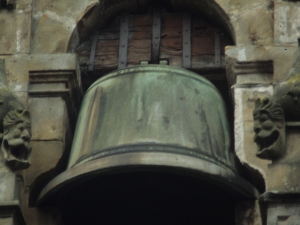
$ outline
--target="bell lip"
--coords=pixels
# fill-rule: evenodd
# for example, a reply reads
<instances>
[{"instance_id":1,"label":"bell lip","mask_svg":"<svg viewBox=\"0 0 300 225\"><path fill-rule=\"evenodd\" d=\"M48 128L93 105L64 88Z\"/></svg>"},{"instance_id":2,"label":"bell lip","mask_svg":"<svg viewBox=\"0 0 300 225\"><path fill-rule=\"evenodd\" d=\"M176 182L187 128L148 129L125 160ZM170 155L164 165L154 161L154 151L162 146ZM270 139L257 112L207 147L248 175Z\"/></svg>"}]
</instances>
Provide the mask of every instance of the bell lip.
<instances>
[{"instance_id":1,"label":"bell lip","mask_svg":"<svg viewBox=\"0 0 300 225\"><path fill-rule=\"evenodd\" d=\"M105 174L122 173L129 171L158 171L171 172L177 174L181 174L199 179L203 178L209 182L218 186L237 198L250 199L258 199L260 194L254 186L231 170L227 168L199 158L171 153L143 152L134 152L108 156L103 158L95 159L68 169L54 178L44 187L39 195L36 206L45 206L52 205L55 200L55 196L67 192L82 182L85 182L94 178Z\"/></svg>"}]
</instances>

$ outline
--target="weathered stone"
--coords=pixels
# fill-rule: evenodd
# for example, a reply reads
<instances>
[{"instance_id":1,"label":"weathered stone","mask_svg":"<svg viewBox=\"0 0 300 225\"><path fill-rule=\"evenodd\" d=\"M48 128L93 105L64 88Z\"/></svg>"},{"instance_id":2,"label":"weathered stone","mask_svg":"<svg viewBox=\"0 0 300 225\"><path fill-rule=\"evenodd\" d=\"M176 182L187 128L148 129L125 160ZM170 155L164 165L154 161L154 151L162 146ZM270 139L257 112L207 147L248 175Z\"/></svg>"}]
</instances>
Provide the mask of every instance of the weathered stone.
<instances>
[{"instance_id":1,"label":"weathered stone","mask_svg":"<svg viewBox=\"0 0 300 225\"><path fill-rule=\"evenodd\" d=\"M0 174L0 202L11 201L15 199L16 178L15 174L9 171L1 171ZM4 181L6 182L1 182Z\"/></svg>"},{"instance_id":2,"label":"weathered stone","mask_svg":"<svg viewBox=\"0 0 300 225\"><path fill-rule=\"evenodd\" d=\"M271 84L273 79L273 74L247 74L243 75L237 75L236 79L236 83L239 84Z\"/></svg>"},{"instance_id":3,"label":"weathered stone","mask_svg":"<svg viewBox=\"0 0 300 225\"><path fill-rule=\"evenodd\" d=\"M228 46L225 52L227 57L226 62L227 60L227 67L234 67L235 62L243 63L260 62L264 62L273 61L274 69L273 79L272 82L277 83L284 79L289 75L291 67L292 67L295 60L298 56L298 52L299 52L297 47L282 47L264 46L256 47L248 46L246 47ZM232 86L235 84L235 78L236 74L234 68L226 71L230 72L227 75ZM266 76L263 73L262 76Z\"/></svg>"},{"instance_id":4,"label":"weathered stone","mask_svg":"<svg viewBox=\"0 0 300 225\"><path fill-rule=\"evenodd\" d=\"M58 161L61 157L64 150L64 145L62 141L32 141L31 143L32 149L32 153L31 158L32 166L24 172L24 185L27 186L31 186L34 180L40 175L44 173L49 171L55 167Z\"/></svg>"},{"instance_id":5,"label":"weathered stone","mask_svg":"<svg viewBox=\"0 0 300 225\"><path fill-rule=\"evenodd\" d=\"M77 70L76 60L76 56L73 54L60 54L54 55L46 54L44 55L35 54L31 55L24 55L2 56L6 61L6 69L8 85L10 89L14 92L28 92L28 79L29 71L62 70Z\"/></svg>"},{"instance_id":6,"label":"weathered stone","mask_svg":"<svg viewBox=\"0 0 300 225\"><path fill-rule=\"evenodd\" d=\"M258 87L243 87L235 86L233 90L234 91L235 107L235 118L234 122L235 130L235 152L242 164L244 164L248 166L258 173L266 179L267 177L267 166L269 162L257 158L255 155L257 149L254 141L253 120L253 115L252 113L255 106L255 101L259 98L263 98L272 94L273 90L272 86ZM254 174L253 177L259 176Z\"/></svg>"},{"instance_id":7,"label":"weathered stone","mask_svg":"<svg viewBox=\"0 0 300 225\"><path fill-rule=\"evenodd\" d=\"M13 220L13 217L8 217L10 218L0 218L0 223L3 225L14 225L15 224Z\"/></svg>"},{"instance_id":8,"label":"weathered stone","mask_svg":"<svg viewBox=\"0 0 300 225\"><path fill-rule=\"evenodd\" d=\"M273 11L270 7L270 3L265 3L257 4L257 1L255 5L255 2L252 7L246 9L247 4L243 5L244 11L234 12L237 14L231 15L231 21L235 29L237 45L258 45L256 46L265 45L272 45L273 39L273 26L272 28L273 20Z\"/></svg>"},{"instance_id":9,"label":"weathered stone","mask_svg":"<svg viewBox=\"0 0 300 225\"><path fill-rule=\"evenodd\" d=\"M86 12L99 2L95 0L86 0L78 2L70 0L64 1L57 1L43 0L41 1L33 0L33 28L34 30L32 44L31 48L33 53L67 53L69 41L73 33L78 21L83 17Z\"/></svg>"},{"instance_id":10,"label":"weathered stone","mask_svg":"<svg viewBox=\"0 0 300 225\"><path fill-rule=\"evenodd\" d=\"M236 221L235 225L262 225L262 219L260 211L260 207L258 202L257 200L255 201L250 201L240 202L236 204Z\"/></svg>"},{"instance_id":11,"label":"weathered stone","mask_svg":"<svg viewBox=\"0 0 300 225\"><path fill-rule=\"evenodd\" d=\"M61 212L58 208L52 207L45 207L41 208L33 207L28 207L29 205L29 198L30 188L26 187L24 191L24 195L23 198L24 200L22 204L22 211L24 215L24 219L25 219L27 225L40 225L44 224L51 225L63 225Z\"/></svg>"},{"instance_id":12,"label":"weathered stone","mask_svg":"<svg viewBox=\"0 0 300 225\"><path fill-rule=\"evenodd\" d=\"M287 137L286 144L287 142L286 151L287 151L284 157L268 166L268 182L267 189L271 191L299 192L300 192L300 187L299 183L300 175L298 171L300 170L299 161L300 163L300 154L299 150L300 142L300 132L297 130L293 130L287 129Z\"/></svg>"},{"instance_id":13,"label":"weathered stone","mask_svg":"<svg viewBox=\"0 0 300 225\"><path fill-rule=\"evenodd\" d=\"M275 225L273 224L282 225L299 225L300 223L300 206L299 202L297 203L291 203L287 202L287 203L278 202L276 203L269 203L267 225Z\"/></svg>"},{"instance_id":14,"label":"weathered stone","mask_svg":"<svg viewBox=\"0 0 300 225\"><path fill-rule=\"evenodd\" d=\"M58 97L56 98L52 97L46 98L37 98L31 97L33 98L29 98L29 110L31 114L32 118L35 118L32 122L32 140L63 140L65 136L65 123L64 118L67 113L67 109L64 100Z\"/></svg>"},{"instance_id":15,"label":"weathered stone","mask_svg":"<svg viewBox=\"0 0 300 225\"><path fill-rule=\"evenodd\" d=\"M274 11L274 45L289 46L298 46L298 39L300 36L300 3L298 2L292 2L280 1L276 0L278 1L274 1L275 6Z\"/></svg>"},{"instance_id":16,"label":"weathered stone","mask_svg":"<svg viewBox=\"0 0 300 225\"><path fill-rule=\"evenodd\" d=\"M29 53L30 49L31 24L31 15L32 11L31 6L31 0L20 0L17 4L16 9L12 11L3 10L0 14L0 22L1 26L0 33L0 55L15 54L15 53L22 54Z\"/></svg>"}]
</instances>

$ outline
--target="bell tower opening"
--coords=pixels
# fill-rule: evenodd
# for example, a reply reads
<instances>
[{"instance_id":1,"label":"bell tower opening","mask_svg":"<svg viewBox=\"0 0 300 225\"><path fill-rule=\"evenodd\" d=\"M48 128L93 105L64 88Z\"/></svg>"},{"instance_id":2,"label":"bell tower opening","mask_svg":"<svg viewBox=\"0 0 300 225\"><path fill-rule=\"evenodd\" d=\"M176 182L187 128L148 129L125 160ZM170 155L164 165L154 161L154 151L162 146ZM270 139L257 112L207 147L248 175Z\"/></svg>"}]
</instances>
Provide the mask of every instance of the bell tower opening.
<instances>
[{"instance_id":1,"label":"bell tower opening","mask_svg":"<svg viewBox=\"0 0 300 225\"><path fill-rule=\"evenodd\" d=\"M121 3L115 5L114 17L102 13L106 22L100 21L101 25L87 38L83 20L80 26L82 41L76 48L84 87L86 94L81 107L67 169L48 183L39 196L38 204L42 206L53 204L61 208L65 225L76 224L234 224L235 201L257 198L258 192L255 187L240 176L240 169L232 148L232 131L228 123L232 118L226 115L232 115L230 104L229 91L226 80L224 47L234 43L227 30L214 21L208 22L206 14L198 15L195 11L183 3L181 11L170 0L161 5L139 2L136 10L126 4L121 11Z\"/></svg>"}]
</instances>

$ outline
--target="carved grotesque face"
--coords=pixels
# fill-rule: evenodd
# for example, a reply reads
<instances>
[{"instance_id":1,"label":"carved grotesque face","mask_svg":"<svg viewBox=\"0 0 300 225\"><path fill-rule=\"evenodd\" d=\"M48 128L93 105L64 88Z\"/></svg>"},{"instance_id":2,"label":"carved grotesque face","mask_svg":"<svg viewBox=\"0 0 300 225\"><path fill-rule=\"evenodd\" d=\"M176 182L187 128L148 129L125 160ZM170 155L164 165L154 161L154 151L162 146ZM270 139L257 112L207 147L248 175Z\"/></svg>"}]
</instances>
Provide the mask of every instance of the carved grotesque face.
<instances>
[{"instance_id":1,"label":"carved grotesque face","mask_svg":"<svg viewBox=\"0 0 300 225\"><path fill-rule=\"evenodd\" d=\"M4 118L4 134L1 149L6 163L11 169L15 170L28 168L30 164L29 157L31 152L30 143L31 134L30 130L30 126L29 113L26 111L20 110L16 110L8 113Z\"/></svg>"},{"instance_id":2,"label":"carved grotesque face","mask_svg":"<svg viewBox=\"0 0 300 225\"><path fill-rule=\"evenodd\" d=\"M254 129L255 135L254 140L257 144L258 150L256 154L258 158L259 157L265 159L274 159L278 158L284 154L285 150L285 124L284 119L283 112L280 106L266 98L262 102L259 98L256 103L256 107L253 114L254 118Z\"/></svg>"}]
</instances>

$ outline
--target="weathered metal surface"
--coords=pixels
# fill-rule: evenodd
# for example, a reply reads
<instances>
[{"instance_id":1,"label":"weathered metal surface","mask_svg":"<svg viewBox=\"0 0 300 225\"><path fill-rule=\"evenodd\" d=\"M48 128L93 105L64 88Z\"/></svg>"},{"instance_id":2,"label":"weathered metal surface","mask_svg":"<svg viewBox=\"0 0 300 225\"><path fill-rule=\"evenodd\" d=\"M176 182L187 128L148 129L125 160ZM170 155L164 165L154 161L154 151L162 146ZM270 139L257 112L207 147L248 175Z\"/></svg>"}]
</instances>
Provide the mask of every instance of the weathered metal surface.
<instances>
[{"instance_id":1,"label":"weathered metal surface","mask_svg":"<svg viewBox=\"0 0 300 225\"><path fill-rule=\"evenodd\" d=\"M88 68L88 71L92 72L94 68L95 59L96 51L97 44L98 38L98 32L94 32L96 33L94 34L92 44L90 56Z\"/></svg>"},{"instance_id":2,"label":"weathered metal surface","mask_svg":"<svg viewBox=\"0 0 300 225\"><path fill-rule=\"evenodd\" d=\"M220 67L221 65L221 47L220 32L219 28L215 28L215 67Z\"/></svg>"},{"instance_id":3,"label":"weathered metal surface","mask_svg":"<svg viewBox=\"0 0 300 225\"><path fill-rule=\"evenodd\" d=\"M160 10L159 8L155 8L153 11L153 23L152 40L151 59L151 63L158 64L159 60L160 49L161 33L161 15Z\"/></svg>"},{"instance_id":4,"label":"weathered metal surface","mask_svg":"<svg viewBox=\"0 0 300 225\"><path fill-rule=\"evenodd\" d=\"M69 167L100 157L127 152L146 152L151 151L177 153L205 159L213 163L233 169L232 154L229 149L230 141L226 115L223 101L217 90L210 82L198 75L185 70L166 66L157 65L153 66L142 66L116 71L100 79L92 85L88 91L82 104L81 112L78 121L72 151L69 162Z\"/></svg>"},{"instance_id":5,"label":"weathered metal surface","mask_svg":"<svg viewBox=\"0 0 300 225\"><path fill-rule=\"evenodd\" d=\"M121 15L121 19L120 36L119 50L118 69L126 68L128 59L127 53L128 51L128 44L129 26L129 15L128 13L124 13Z\"/></svg>"},{"instance_id":6,"label":"weathered metal surface","mask_svg":"<svg viewBox=\"0 0 300 225\"><path fill-rule=\"evenodd\" d=\"M191 14L187 12L183 14L183 49L182 53L183 53L182 59L183 63L183 68L191 68Z\"/></svg>"}]
</instances>

